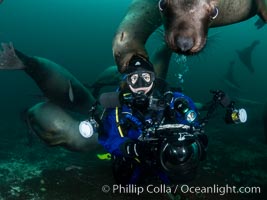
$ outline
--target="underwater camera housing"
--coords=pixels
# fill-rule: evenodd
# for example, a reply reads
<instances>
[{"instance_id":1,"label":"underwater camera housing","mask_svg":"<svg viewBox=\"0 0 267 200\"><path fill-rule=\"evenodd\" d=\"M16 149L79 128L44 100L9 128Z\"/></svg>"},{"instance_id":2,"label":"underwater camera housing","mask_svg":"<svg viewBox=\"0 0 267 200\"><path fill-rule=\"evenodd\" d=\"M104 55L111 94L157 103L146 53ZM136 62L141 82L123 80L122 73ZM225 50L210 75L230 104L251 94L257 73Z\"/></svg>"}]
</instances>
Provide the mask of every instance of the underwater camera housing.
<instances>
[{"instance_id":1,"label":"underwater camera housing","mask_svg":"<svg viewBox=\"0 0 267 200\"><path fill-rule=\"evenodd\" d=\"M160 125L154 132L146 133L148 135L147 140L145 138L144 140L149 147L150 144L151 148L149 148L155 150L150 158L155 161L153 163L157 165L155 166L168 175L173 181L188 181L194 179L200 161L204 159L205 151L205 146L201 140L201 137L198 136L202 134L207 141L207 137L202 133L201 133L200 129L195 129L194 127L182 124L167 124L163 125ZM152 148L153 146L156 148Z\"/></svg>"}]
</instances>

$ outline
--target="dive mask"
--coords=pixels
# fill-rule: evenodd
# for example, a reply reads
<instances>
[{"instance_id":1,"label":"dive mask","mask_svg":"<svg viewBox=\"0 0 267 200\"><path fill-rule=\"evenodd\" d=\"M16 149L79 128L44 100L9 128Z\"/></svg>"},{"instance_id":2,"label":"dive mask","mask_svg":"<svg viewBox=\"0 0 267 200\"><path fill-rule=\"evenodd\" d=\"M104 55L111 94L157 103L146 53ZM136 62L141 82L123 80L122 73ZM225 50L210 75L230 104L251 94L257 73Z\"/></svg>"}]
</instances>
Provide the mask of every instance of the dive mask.
<instances>
[{"instance_id":1,"label":"dive mask","mask_svg":"<svg viewBox=\"0 0 267 200\"><path fill-rule=\"evenodd\" d=\"M149 92L151 89L153 85L153 81L155 80L155 76L154 72L143 70L138 70L134 72L127 75L127 83L132 91L132 92L136 93L141 91L145 93L145 94Z\"/></svg>"}]
</instances>

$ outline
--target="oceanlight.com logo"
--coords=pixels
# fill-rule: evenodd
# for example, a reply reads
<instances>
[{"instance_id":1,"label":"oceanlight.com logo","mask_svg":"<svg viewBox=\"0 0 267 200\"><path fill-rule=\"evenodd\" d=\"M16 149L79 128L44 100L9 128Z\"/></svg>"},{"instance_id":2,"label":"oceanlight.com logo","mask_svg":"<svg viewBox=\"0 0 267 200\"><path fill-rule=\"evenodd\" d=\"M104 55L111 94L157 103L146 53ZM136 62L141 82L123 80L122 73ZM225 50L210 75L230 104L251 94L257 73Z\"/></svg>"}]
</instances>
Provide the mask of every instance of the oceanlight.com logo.
<instances>
[{"instance_id":1,"label":"oceanlight.com logo","mask_svg":"<svg viewBox=\"0 0 267 200\"><path fill-rule=\"evenodd\" d=\"M261 192L261 188L259 187L243 187L245 186L238 187L234 186L230 186L227 184L224 186L220 186L216 184L215 184L211 186L201 186L203 187L193 186L183 185L177 186L174 190L175 194L176 192L187 193L192 193L211 194L218 194L222 196L228 194L260 194Z\"/></svg>"},{"instance_id":2,"label":"oceanlight.com logo","mask_svg":"<svg viewBox=\"0 0 267 200\"><path fill-rule=\"evenodd\" d=\"M215 184L211 186L190 186L185 184L183 185L177 185L169 186L162 184L157 186L152 184L145 186L138 186L134 184L124 185L118 185L116 184L111 186L107 185L103 185L101 190L105 193L109 193L130 194L135 194L139 195L143 193L149 193L153 194L162 193L160 194L166 193L179 194L184 193L184 194L188 193L197 194L217 194L223 196L223 195L232 194L260 194L261 192L261 188L259 187L242 187L230 186L227 184L224 186L220 186L216 184Z\"/></svg>"}]
</instances>

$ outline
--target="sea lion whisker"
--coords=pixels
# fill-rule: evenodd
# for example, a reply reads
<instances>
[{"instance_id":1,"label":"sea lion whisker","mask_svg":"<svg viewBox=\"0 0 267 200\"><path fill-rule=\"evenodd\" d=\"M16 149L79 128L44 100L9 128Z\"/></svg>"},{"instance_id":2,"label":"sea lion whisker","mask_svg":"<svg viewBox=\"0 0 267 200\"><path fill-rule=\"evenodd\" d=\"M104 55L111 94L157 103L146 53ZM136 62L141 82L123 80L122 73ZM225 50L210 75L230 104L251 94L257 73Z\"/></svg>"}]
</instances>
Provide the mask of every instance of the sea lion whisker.
<instances>
[{"instance_id":1,"label":"sea lion whisker","mask_svg":"<svg viewBox=\"0 0 267 200\"><path fill-rule=\"evenodd\" d=\"M205 47L202 49L205 50L207 48L212 48L216 50L214 51L211 50L211 52L216 52L218 48L219 49L222 49L223 47L221 42L219 41L222 41L220 36L221 36L217 31L216 33L212 34L214 33L208 35L207 37L207 41Z\"/></svg>"}]
</instances>

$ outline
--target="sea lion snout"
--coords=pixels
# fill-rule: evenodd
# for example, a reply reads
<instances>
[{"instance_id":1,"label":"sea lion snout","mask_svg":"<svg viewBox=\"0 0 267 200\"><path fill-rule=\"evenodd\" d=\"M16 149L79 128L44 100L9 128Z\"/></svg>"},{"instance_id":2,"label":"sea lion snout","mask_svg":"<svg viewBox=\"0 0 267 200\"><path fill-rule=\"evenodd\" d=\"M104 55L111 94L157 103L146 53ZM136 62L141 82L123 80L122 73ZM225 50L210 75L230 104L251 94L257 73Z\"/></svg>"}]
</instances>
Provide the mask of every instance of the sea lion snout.
<instances>
[{"instance_id":1,"label":"sea lion snout","mask_svg":"<svg viewBox=\"0 0 267 200\"><path fill-rule=\"evenodd\" d=\"M214 6L214 1L200 0L190 0L186 1L170 0L167 1L161 0L161 4L159 5L159 10L161 11L161 15L163 19L163 23L165 28L165 38L168 45L173 51L177 53L188 54L193 54L198 52L202 50L206 43L206 39L209 25L212 20L216 18L218 14L218 9ZM161 5L164 2L164 7Z\"/></svg>"},{"instance_id":2,"label":"sea lion snout","mask_svg":"<svg viewBox=\"0 0 267 200\"><path fill-rule=\"evenodd\" d=\"M181 36L183 37L179 37L176 39L176 43L177 47L181 49L181 51L185 52L189 50L193 47L194 43L192 38L190 37L185 37Z\"/></svg>"},{"instance_id":3,"label":"sea lion snout","mask_svg":"<svg viewBox=\"0 0 267 200\"><path fill-rule=\"evenodd\" d=\"M187 22L177 22L176 25L171 25L170 28L167 25L165 33L165 38L166 42L172 51L176 52L177 53L181 53L186 55L188 54L192 54L196 53L202 49L205 46L206 42L206 29L203 27L200 28L201 24L200 25L194 24L197 26L191 26L190 24L185 26L181 24L189 23Z\"/></svg>"}]
</instances>

